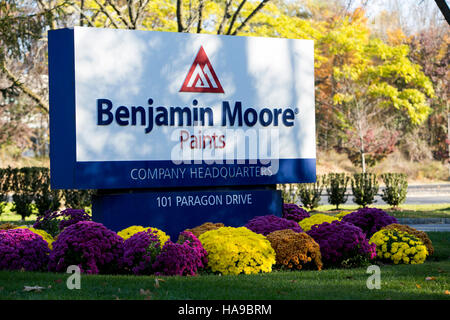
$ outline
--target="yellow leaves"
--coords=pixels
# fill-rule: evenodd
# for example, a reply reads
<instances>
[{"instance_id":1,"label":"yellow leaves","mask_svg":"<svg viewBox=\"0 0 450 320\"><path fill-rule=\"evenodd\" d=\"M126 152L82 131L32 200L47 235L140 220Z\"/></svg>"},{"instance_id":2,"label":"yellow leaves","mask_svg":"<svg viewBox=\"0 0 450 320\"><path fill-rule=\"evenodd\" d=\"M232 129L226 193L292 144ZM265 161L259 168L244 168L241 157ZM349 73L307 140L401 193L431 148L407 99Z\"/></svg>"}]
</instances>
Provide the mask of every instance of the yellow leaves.
<instances>
[{"instance_id":1,"label":"yellow leaves","mask_svg":"<svg viewBox=\"0 0 450 320\"><path fill-rule=\"evenodd\" d=\"M399 45L404 43L407 39L407 38L401 29L402 28L396 28L398 29L393 29L387 30L388 42L392 45Z\"/></svg>"}]
</instances>

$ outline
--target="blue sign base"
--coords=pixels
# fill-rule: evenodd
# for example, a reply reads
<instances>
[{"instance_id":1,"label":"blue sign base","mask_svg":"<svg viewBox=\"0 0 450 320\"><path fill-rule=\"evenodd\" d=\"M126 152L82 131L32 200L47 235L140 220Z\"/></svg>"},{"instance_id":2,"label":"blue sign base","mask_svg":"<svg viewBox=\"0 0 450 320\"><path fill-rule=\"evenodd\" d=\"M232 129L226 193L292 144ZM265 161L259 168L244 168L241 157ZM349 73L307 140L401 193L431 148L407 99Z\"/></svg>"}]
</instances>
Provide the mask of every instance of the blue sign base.
<instances>
[{"instance_id":1,"label":"blue sign base","mask_svg":"<svg viewBox=\"0 0 450 320\"><path fill-rule=\"evenodd\" d=\"M216 223L220 222L227 226L238 227L242 226L255 216L271 214L281 216L282 206L281 192L271 186L267 188L251 189L208 190L168 191L131 190L115 193L105 190L94 197L92 211L94 221L99 222L116 232L133 225L139 225L147 227L155 227L167 233L173 241L177 240L179 233L186 229L195 227L207 222Z\"/></svg>"}]
</instances>

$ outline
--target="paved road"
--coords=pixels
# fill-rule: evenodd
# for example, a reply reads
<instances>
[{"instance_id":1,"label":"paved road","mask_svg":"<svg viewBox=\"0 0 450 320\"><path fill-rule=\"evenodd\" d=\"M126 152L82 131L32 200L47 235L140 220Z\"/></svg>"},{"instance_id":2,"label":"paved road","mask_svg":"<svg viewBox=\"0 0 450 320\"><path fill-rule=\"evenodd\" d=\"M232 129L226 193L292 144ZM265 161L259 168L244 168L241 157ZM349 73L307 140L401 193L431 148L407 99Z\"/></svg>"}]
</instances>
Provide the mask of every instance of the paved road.
<instances>
[{"instance_id":1,"label":"paved road","mask_svg":"<svg viewBox=\"0 0 450 320\"><path fill-rule=\"evenodd\" d=\"M409 224L409 226L418 230L426 232L434 231L443 232L450 232L450 224Z\"/></svg>"},{"instance_id":2,"label":"paved road","mask_svg":"<svg viewBox=\"0 0 450 320\"><path fill-rule=\"evenodd\" d=\"M408 186L407 196L404 204L429 204L450 203L450 184L430 184L428 185L412 185ZM380 188L379 195L375 197L375 204L386 204L381 198L382 188ZM354 204L353 200L353 196L351 194L351 189L348 189L349 196L346 204ZM328 204L328 195L323 195L321 198L320 204Z\"/></svg>"}]
</instances>

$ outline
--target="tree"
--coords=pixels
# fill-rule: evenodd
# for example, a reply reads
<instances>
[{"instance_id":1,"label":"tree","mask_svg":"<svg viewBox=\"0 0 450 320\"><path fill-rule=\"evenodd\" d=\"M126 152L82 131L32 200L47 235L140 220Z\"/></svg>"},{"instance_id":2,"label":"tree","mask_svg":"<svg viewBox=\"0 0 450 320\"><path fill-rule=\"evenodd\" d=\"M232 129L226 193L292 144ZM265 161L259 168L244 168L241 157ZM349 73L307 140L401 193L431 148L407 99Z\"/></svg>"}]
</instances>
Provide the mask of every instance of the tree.
<instances>
[{"instance_id":1,"label":"tree","mask_svg":"<svg viewBox=\"0 0 450 320\"><path fill-rule=\"evenodd\" d=\"M32 145L36 155L41 155L47 152L46 146L48 138L48 110L47 30L64 27L80 26L186 32L201 32L234 35L240 34L258 14L269 1L223 0L214 1L194 0L117 0L53 0L43 1L9 0L0 2L0 125L0 146L8 143L20 146L20 152ZM34 129L29 128L32 121Z\"/></svg>"},{"instance_id":2,"label":"tree","mask_svg":"<svg viewBox=\"0 0 450 320\"><path fill-rule=\"evenodd\" d=\"M342 127L352 130L359 139L359 145L361 157L361 167L365 173L365 136L376 128L396 129L389 126L395 116L401 116L408 122L414 124L421 124L426 120L431 110L427 98L434 96L434 90L431 82L421 70L419 65L413 63L408 59L409 47L405 45L392 46L376 38L370 38L370 33L363 29L355 31L349 23L347 25L353 33L340 33L330 34L329 41L335 43L335 58L339 59L344 56L344 62L334 67L333 73L335 84L334 104L339 107L337 113ZM372 135L372 139L381 138L387 134ZM343 136L344 141L351 141L353 139ZM396 135L390 135L392 139Z\"/></svg>"},{"instance_id":3,"label":"tree","mask_svg":"<svg viewBox=\"0 0 450 320\"><path fill-rule=\"evenodd\" d=\"M438 160L448 160L450 155L449 135L450 117L449 90L450 68L450 52L449 48L450 44L450 32L448 28L438 29L431 28L414 35L409 42L410 50L409 55L410 59L421 66L423 71L430 79L435 89L435 98L430 100L430 105L432 110L426 126L420 128L421 134L423 134L431 147L434 158Z\"/></svg>"}]
</instances>

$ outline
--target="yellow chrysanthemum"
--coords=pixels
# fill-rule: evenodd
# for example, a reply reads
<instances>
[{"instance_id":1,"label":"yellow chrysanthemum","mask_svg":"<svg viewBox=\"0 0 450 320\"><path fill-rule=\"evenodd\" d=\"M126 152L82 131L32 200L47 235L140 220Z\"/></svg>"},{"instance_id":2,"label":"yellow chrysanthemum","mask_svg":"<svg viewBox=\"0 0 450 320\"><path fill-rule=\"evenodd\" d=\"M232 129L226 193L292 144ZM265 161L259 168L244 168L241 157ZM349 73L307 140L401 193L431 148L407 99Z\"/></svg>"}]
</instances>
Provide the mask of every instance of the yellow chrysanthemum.
<instances>
[{"instance_id":1,"label":"yellow chrysanthemum","mask_svg":"<svg viewBox=\"0 0 450 320\"><path fill-rule=\"evenodd\" d=\"M378 258L390 260L395 264L404 263L408 264L409 263L414 264L423 263L428 255L427 249L420 239L411 234L395 229L382 229L374 234L371 238L369 242L376 245L377 254Z\"/></svg>"},{"instance_id":2,"label":"yellow chrysanthemum","mask_svg":"<svg viewBox=\"0 0 450 320\"><path fill-rule=\"evenodd\" d=\"M304 232L306 232L310 230L313 225L316 225L321 224L325 222L329 222L330 223L339 219L335 217L323 214L315 214L310 217L304 219L299 222L299 224Z\"/></svg>"},{"instance_id":3,"label":"yellow chrysanthemum","mask_svg":"<svg viewBox=\"0 0 450 320\"><path fill-rule=\"evenodd\" d=\"M232 274L236 275L241 273L252 274L262 272L271 272L273 263L275 265L275 252L270 243L263 235L255 233L244 227L237 228L229 227L222 227L215 230L208 231L200 235L199 239L205 249L208 253L208 266L214 272L219 272L223 274Z\"/></svg>"},{"instance_id":4,"label":"yellow chrysanthemum","mask_svg":"<svg viewBox=\"0 0 450 320\"><path fill-rule=\"evenodd\" d=\"M149 229L155 233L159 240L162 248L163 245L171 238L165 232L157 228L153 227L146 227L135 225L134 225L120 231L117 233L122 239L126 240L128 239L135 234L139 232L141 232L149 230Z\"/></svg>"}]
</instances>

